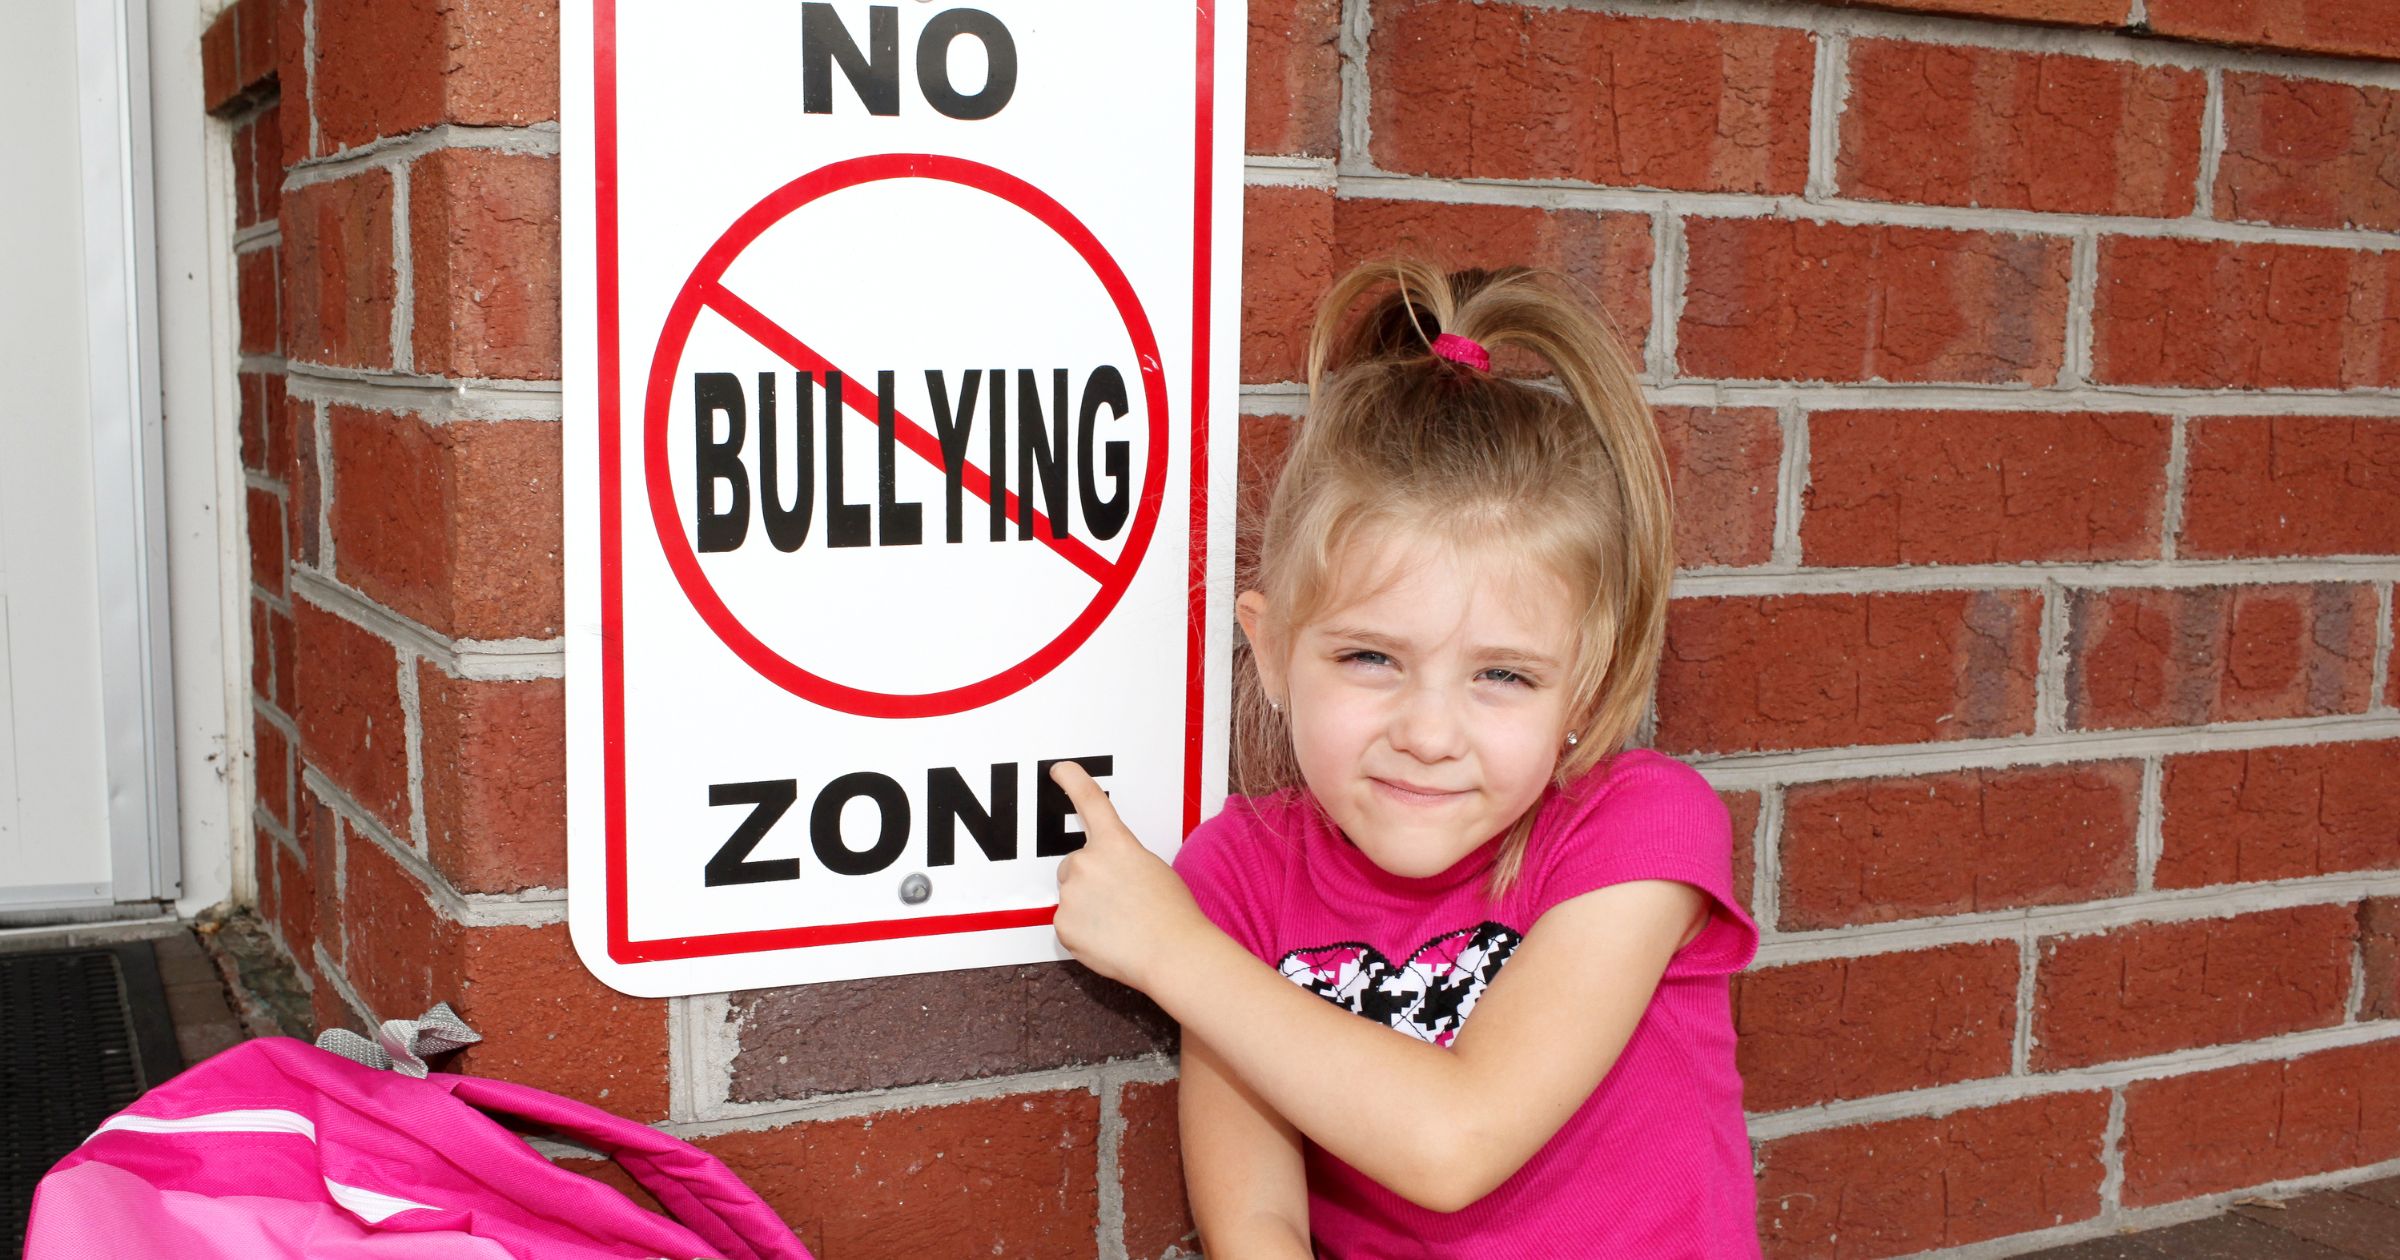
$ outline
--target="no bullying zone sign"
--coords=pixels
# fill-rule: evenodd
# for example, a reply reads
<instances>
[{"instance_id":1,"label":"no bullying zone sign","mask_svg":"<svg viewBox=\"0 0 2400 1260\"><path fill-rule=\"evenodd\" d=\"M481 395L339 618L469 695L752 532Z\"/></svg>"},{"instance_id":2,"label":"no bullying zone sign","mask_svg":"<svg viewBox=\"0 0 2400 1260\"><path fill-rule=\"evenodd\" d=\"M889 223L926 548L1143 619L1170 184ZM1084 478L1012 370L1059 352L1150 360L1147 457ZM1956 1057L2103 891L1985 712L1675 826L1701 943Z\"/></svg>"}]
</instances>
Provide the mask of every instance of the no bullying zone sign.
<instances>
[{"instance_id":1,"label":"no bullying zone sign","mask_svg":"<svg viewBox=\"0 0 2400 1260\"><path fill-rule=\"evenodd\" d=\"M1136 834L1164 855L1216 804L1224 776L1235 423L1244 14L1240 3L899 0L595 0L562 13L570 923L579 956L615 989L656 996L1055 959L1056 862L1081 843L1080 825L1047 769L1072 759L1096 775Z\"/></svg>"}]
</instances>

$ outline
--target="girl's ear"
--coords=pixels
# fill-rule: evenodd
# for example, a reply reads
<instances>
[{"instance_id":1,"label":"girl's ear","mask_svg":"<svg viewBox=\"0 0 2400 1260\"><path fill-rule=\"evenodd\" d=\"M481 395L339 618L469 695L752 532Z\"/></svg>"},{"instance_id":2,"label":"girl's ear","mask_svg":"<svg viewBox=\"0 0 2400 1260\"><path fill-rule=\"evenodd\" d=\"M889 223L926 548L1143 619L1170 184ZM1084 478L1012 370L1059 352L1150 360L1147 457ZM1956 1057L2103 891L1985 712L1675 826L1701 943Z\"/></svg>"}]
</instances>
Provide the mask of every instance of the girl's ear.
<instances>
[{"instance_id":1,"label":"girl's ear","mask_svg":"<svg viewBox=\"0 0 2400 1260\"><path fill-rule=\"evenodd\" d=\"M1262 592L1253 590L1240 593L1235 606L1237 619L1251 648L1253 660L1268 698L1280 703L1286 699L1284 674L1286 662L1280 647L1266 629L1268 604Z\"/></svg>"}]
</instances>

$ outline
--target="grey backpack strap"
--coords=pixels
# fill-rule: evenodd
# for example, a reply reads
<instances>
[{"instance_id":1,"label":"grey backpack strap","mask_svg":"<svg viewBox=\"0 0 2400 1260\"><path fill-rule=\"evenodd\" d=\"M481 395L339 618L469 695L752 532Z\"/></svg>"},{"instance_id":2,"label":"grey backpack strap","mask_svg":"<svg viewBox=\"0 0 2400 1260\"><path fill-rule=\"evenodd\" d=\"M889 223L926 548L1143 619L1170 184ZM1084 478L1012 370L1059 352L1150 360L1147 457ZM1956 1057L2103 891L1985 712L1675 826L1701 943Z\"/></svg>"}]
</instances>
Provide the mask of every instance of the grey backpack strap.
<instances>
[{"instance_id":1,"label":"grey backpack strap","mask_svg":"<svg viewBox=\"0 0 2400 1260\"><path fill-rule=\"evenodd\" d=\"M374 1042L347 1029L336 1028L320 1033L315 1046L377 1070L392 1070L421 1080L429 1073L426 1058L480 1042L481 1037L466 1025L446 1002L436 1004L417 1020L388 1020L381 1025Z\"/></svg>"}]
</instances>

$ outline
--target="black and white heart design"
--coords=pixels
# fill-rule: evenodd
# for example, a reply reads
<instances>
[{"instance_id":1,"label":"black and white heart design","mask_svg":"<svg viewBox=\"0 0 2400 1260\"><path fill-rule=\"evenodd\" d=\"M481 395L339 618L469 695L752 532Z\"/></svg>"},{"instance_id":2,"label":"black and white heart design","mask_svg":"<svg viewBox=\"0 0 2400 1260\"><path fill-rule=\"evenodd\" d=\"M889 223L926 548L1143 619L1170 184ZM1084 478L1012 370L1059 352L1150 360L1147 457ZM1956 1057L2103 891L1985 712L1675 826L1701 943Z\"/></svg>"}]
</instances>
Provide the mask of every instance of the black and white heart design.
<instances>
[{"instance_id":1,"label":"black and white heart design","mask_svg":"<svg viewBox=\"0 0 2400 1260\"><path fill-rule=\"evenodd\" d=\"M1481 993L1521 941L1520 935L1502 924L1487 922L1441 935L1417 948L1405 963L1396 967L1376 949L1358 942L1294 949L1282 958L1277 968L1285 977L1332 1003L1438 1046L1449 1046Z\"/></svg>"}]
</instances>

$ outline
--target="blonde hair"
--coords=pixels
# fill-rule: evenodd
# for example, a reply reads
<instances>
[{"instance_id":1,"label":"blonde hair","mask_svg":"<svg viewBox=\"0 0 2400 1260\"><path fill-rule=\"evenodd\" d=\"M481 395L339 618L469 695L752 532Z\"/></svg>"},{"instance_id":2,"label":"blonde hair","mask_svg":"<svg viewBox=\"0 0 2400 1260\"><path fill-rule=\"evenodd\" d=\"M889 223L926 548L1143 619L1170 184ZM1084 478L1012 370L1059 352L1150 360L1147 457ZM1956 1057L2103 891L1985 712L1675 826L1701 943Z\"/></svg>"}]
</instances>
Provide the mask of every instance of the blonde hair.
<instances>
[{"instance_id":1,"label":"blonde hair","mask_svg":"<svg viewBox=\"0 0 2400 1260\"><path fill-rule=\"evenodd\" d=\"M1564 583L1577 621L1566 711L1579 739L1561 760L1554 779L1562 787L1624 748L1645 713L1658 670L1673 564L1671 503L1663 449L1632 365L1602 318L1545 274L1522 269L1450 272L1408 260L1361 265L1335 284L1318 312L1309 347L1309 403L1269 502L1257 542L1257 586L1267 601L1263 638L1288 656L1295 631L1330 611L1333 600L1352 595L1335 572L1356 542L1399 529L1451 544L1499 544ZM1253 670L1237 670L1235 724L1244 753L1236 766L1235 790L1252 795L1303 786L1288 735ZM1505 369L1535 359L1556 384L1475 369L1433 354L1432 342L1444 332L1481 343ZM1513 824L1491 879L1495 897L1521 870L1534 810ZM1359 319L1344 324L1349 309L1371 293L1376 298Z\"/></svg>"}]
</instances>

